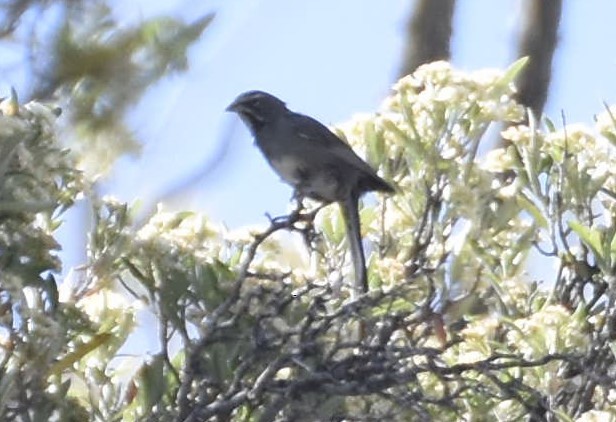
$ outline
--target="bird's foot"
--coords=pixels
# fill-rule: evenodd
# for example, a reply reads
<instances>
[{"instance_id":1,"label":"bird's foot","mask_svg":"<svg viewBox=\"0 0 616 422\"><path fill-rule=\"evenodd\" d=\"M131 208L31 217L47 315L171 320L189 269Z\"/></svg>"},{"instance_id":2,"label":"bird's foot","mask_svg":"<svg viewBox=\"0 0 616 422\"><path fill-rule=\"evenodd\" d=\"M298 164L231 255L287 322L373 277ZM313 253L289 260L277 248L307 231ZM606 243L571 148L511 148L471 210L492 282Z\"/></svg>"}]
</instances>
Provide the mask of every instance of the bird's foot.
<instances>
[{"instance_id":1,"label":"bird's foot","mask_svg":"<svg viewBox=\"0 0 616 422\"><path fill-rule=\"evenodd\" d=\"M298 222L304 222L311 223L315 220L316 215L326 204L320 205L316 208L309 210L304 206L302 198L297 198L297 207L291 211L291 214L273 217L269 214L266 214L266 216L272 224L282 225L286 225L291 226Z\"/></svg>"}]
</instances>

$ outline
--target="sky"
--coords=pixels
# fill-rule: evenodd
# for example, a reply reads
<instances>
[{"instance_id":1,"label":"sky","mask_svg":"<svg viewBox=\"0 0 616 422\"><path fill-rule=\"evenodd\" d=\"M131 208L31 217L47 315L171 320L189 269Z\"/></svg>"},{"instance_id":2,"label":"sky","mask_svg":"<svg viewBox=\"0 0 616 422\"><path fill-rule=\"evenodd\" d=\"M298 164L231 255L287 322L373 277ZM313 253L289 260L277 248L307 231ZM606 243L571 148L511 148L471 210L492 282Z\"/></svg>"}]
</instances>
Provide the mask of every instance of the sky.
<instances>
[{"instance_id":1,"label":"sky","mask_svg":"<svg viewBox=\"0 0 616 422\"><path fill-rule=\"evenodd\" d=\"M131 125L144 144L141 156L121 158L112 173L102 184L103 192L130 203L140 198L145 207L190 175L209 169L180 197L175 197L165 205L166 209L202 212L231 228L267 223L265 214L282 215L287 209L292 190L282 183L258 152L249 134L236 116L225 112L225 108L239 93L251 89L267 90L285 100L291 109L311 115L326 124L342 123L356 113L375 111L397 78L403 47L405 26L414 3L410 0L315 0L305 1L281 0L134 0L129 2L117 0L114 9L119 20L127 25L148 17L171 13L191 22L211 10L217 13L212 25L190 52L190 68L187 73L171 77L153 87L130 115ZM569 122L592 122L593 115L601 111L603 102L616 103L616 51L609 48L616 38L616 28L607 17L616 16L616 2L611 0L565 2L559 45L553 65L553 79L545 113L558 123L563 110ZM457 0L451 61L455 67L471 71L487 67L505 68L516 59L516 38L521 25L521 0ZM83 262L83 245L75 241L76 221L84 221L84 205L69 212L60 233L65 271ZM151 350L157 350L156 339L142 332L137 342L150 344ZM224 147L228 152L221 157L215 153Z\"/></svg>"},{"instance_id":2,"label":"sky","mask_svg":"<svg viewBox=\"0 0 616 422\"><path fill-rule=\"evenodd\" d=\"M188 73L174 77L154 87L131 115L131 123L145 144L141 156L122 159L104 186L106 192L129 202L139 197L147 204L173 187L181 180L206 168L210 170L178 198L172 198L166 206L169 210L190 209L204 212L214 219L233 227L264 222L264 213L277 215L285 212L291 192L268 167L239 119L223 111L236 95L248 89L264 89L284 99L291 109L313 116L327 124L345 121L355 113L373 111L378 107L398 75L405 27L414 1L318 0L305 1L273 0L238 0L211 2L177 1L155 2L143 0L118 4L117 15L127 22L160 13L172 12L190 21L210 9L218 12L213 24L190 52L191 67ZM602 102L616 101L616 55L604 46L616 37L616 27L602 17L616 15L616 1L597 0L593 2L565 2L559 45L554 62L554 73L546 113L558 122L562 109L570 122L592 122L593 115L602 109ZM455 14L452 60L454 66L470 71L487 67L507 67L516 57L516 39L521 23L521 0L458 0ZM222 159L215 154L224 144L229 148Z\"/></svg>"},{"instance_id":3,"label":"sky","mask_svg":"<svg viewBox=\"0 0 616 422\"><path fill-rule=\"evenodd\" d=\"M128 25L159 14L173 14L191 22L209 11L216 11L216 19L190 51L190 68L188 72L170 77L151 88L130 116L131 126L144 144L141 156L122 158L102 185L102 192L130 203L141 199L145 208L186 178L205 169L209 170L179 197L175 197L164 206L171 211L190 210L201 212L231 228L268 223L265 214L282 215L288 208L291 191L268 166L238 118L223 110L241 92L252 89L269 91L286 101L291 109L313 116L326 124L344 122L357 113L375 111L397 78L404 44L405 28L414 4L413 0L134 0L130 1L114 0L114 10L119 22ZM545 111L557 123L563 111L568 123L583 122L591 124L594 114L602 111L604 102L616 104L616 27L611 18L616 15L616 2L612 0L565 1L549 96ZM451 61L455 67L470 71L488 67L505 68L516 59L516 39L521 26L522 0L457 0ZM68 212L59 234L65 271L84 262L83 222L88 218L83 204ZM0 96L6 95L9 87L27 83L17 72L0 75ZM140 331L132 344L149 344L148 350L158 350L156 338ZM0 46L0 61L19 60L19 55L9 47ZM221 157L215 153L224 147L228 152Z\"/></svg>"},{"instance_id":4,"label":"sky","mask_svg":"<svg viewBox=\"0 0 616 422\"><path fill-rule=\"evenodd\" d=\"M144 144L140 157L123 157L103 184L103 192L128 202L141 200L146 210L163 197L169 210L189 209L205 213L213 219L233 227L264 222L264 213L281 214L287 209L291 192L268 167L237 117L223 110L241 92L251 89L267 90L285 100L290 108L315 117L328 125L350 119L354 113L375 111L398 76L406 26L414 0L211 0L205 1L183 0L112 0L114 13L121 24L130 25L153 16L171 14L191 22L209 11L216 11L216 19L190 51L190 68L188 72L170 77L152 87L130 115L130 124ZM553 78L545 113L558 123L562 110L569 122L592 122L593 115L603 109L603 102L616 103L616 51L609 48L616 36L616 28L606 16L616 16L616 2L609 0L565 2L558 46L553 65ZM522 0L458 0L455 12L452 58L453 66L470 71L487 67L506 68L516 57L516 41L521 25ZM0 92L8 92L8 87L28 83L16 71L0 75ZM209 170L178 197L163 196L183 181L205 169ZM19 60L15 50L4 44L0 48L1 61ZM61 236L70 237L71 226ZM224 157L216 153L226 148Z\"/></svg>"},{"instance_id":5,"label":"sky","mask_svg":"<svg viewBox=\"0 0 616 422\"><path fill-rule=\"evenodd\" d=\"M165 197L165 208L171 211L190 210L201 212L231 228L267 223L265 214L282 215L288 210L291 189L280 181L261 156L249 134L236 116L225 112L225 107L241 92L252 89L269 91L286 101L290 108L312 116L327 124L343 122L357 113L375 111L398 76L406 26L414 2L410 0L369 1L365 0L214 0L203 2L188 0L135 0L128 2L117 0L113 8L119 21L127 25L152 16L170 13L191 22L209 11L216 11L216 19L190 51L190 68L188 72L170 77L151 88L130 116L130 124L144 144L141 156L122 158L102 185L102 192L130 203L139 200L145 210L189 176L208 170L178 197ZM610 50L609 43L616 38L616 27L604 16L616 16L616 1L596 0L592 2L565 2L558 49L553 64L553 80L545 112L557 123L563 110L569 122L592 122L593 115L602 110L603 102L616 103L616 51ZM521 24L522 0L458 0L455 15L451 60L455 67L470 71L488 67L506 68L516 57L516 40ZM84 205L69 212L58 238L64 246L65 270L83 263L83 238L76 240L75 234L81 232L72 220L84 221ZM216 153L225 147L227 152L222 158Z\"/></svg>"}]
</instances>

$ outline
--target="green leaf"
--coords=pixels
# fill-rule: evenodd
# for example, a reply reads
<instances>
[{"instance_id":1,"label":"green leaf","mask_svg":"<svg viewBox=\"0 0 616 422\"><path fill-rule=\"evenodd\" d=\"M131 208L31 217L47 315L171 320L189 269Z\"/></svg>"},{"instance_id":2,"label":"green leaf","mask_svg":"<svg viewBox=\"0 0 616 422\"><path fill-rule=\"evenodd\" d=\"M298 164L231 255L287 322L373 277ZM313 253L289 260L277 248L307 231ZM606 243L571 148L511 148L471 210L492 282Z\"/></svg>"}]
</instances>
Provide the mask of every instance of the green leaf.
<instances>
[{"instance_id":1,"label":"green leaf","mask_svg":"<svg viewBox=\"0 0 616 422\"><path fill-rule=\"evenodd\" d=\"M508 68L503 76L498 83L500 85L507 85L514 81L527 64L530 58L526 56L517 60L512 64Z\"/></svg>"},{"instance_id":2,"label":"green leaf","mask_svg":"<svg viewBox=\"0 0 616 422\"><path fill-rule=\"evenodd\" d=\"M602 248L604 260L604 269L608 269L612 267L614 260L614 247L616 235L616 226L612 225L605 229L602 233Z\"/></svg>"},{"instance_id":3,"label":"green leaf","mask_svg":"<svg viewBox=\"0 0 616 422\"><path fill-rule=\"evenodd\" d=\"M341 244L345 240L346 234L346 228L344 218L341 211L339 210L335 213L336 217L334 221L335 225L334 226L335 229L334 234L334 238L337 244Z\"/></svg>"},{"instance_id":4,"label":"green leaf","mask_svg":"<svg viewBox=\"0 0 616 422\"><path fill-rule=\"evenodd\" d=\"M393 302L374 308L372 315L376 317L388 315L399 312L408 312L414 309L417 306L408 300L399 298L401 299L395 299Z\"/></svg>"},{"instance_id":5,"label":"green leaf","mask_svg":"<svg viewBox=\"0 0 616 422\"><path fill-rule=\"evenodd\" d=\"M139 393L139 400L146 414L150 413L152 408L159 403L166 390L164 372L164 357L160 354L153 357L151 361L143 365L136 380Z\"/></svg>"},{"instance_id":6,"label":"green leaf","mask_svg":"<svg viewBox=\"0 0 616 422\"><path fill-rule=\"evenodd\" d=\"M413 146L412 139L393 122L390 120L383 118L381 122L384 129L392 133L397 140L404 146Z\"/></svg>"},{"instance_id":7,"label":"green leaf","mask_svg":"<svg viewBox=\"0 0 616 422\"><path fill-rule=\"evenodd\" d=\"M536 224L541 228L548 229L548 222L546 218L538 207L530 200L526 196L522 194L517 196L518 205L532 216Z\"/></svg>"},{"instance_id":8,"label":"green leaf","mask_svg":"<svg viewBox=\"0 0 616 422\"><path fill-rule=\"evenodd\" d=\"M195 215L195 213L191 211L184 211L176 213L175 212L173 219L172 219L168 222L168 226L165 229L170 230L178 228L184 220Z\"/></svg>"},{"instance_id":9,"label":"green leaf","mask_svg":"<svg viewBox=\"0 0 616 422\"><path fill-rule=\"evenodd\" d=\"M196 266L195 292L199 299L204 300L208 307L214 308L224 301L227 296L221 287L221 281L229 280L233 278L233 274L221 261L215 261L214 263Z\"/></svg>"},{"instance_id":10,"label":"green leaf","mask_svg":"<svg viewBox=\"0 0 616 422\"><path fill-rule=\"evenodd\" d=\"M369 120L364 122L364 143L366 146L366 155L369 162L380 161L381 157L379 156L378 143L379 143L376 134L375 124L373 120Z\"/></svg>"},{"instance_id":11,"label":"green leaf","mask_svg":"<svg viewBox=\"0 0 616 422\"><path fill-rule=\"evenodd\" d=\"M547 128L547 131L551 133L556 132L556 127L553 121L547 117L544 117L544 122Z\"/></svg>"},{"instance_id":12,"label":"green leaf","mask_svg":"<svg viewBox=\"0 0 616 422\"><path fill-rule=\"evenodd\" d=\"M577 234L582 242L591 249L594 255L599 259L603 260L604 258L603 253L601 232L598 231L585 226L577 221L569 221L568 224L571 229Z\"/></svg>"},{"instance_id":13,"label":"green leaf","mask_svg":"<svg viewBox=\"0 0 616 422\"><path fill-rule=\"evenodd\" d=\"M610 255L610 262L613 263L616 261L616 235L613 235L610 240L609 242L610 248L609 247Z\"/></svg>"},{"instance_id":14,"label":"green leaf","mask_svg":"<svg viewBox=\"0 0 616 422\"><path fill-rule=\"evenodd\" d=\"M344 220L338 206L336 209L327 212L323 212L321 222L323 233L327 239L337 245L341 244L344 240L346 231L345 227Z\"/></svg>"},{"instance_id":15,"label":"green leaf","mask_svg":"<svg viewBox=\"0 0 616 422\"><path fill-rule=\"evenodd\" d=\"M190 284L189 273L185 271L181 271L176 269L169 269L159 266L157 277L161 281L159 281L161 296L161 304L167 309L173 312L176 310L178 300L184 296ZM190 265L187 261L185 265Z\"/></svg>"},{"instance_id":16,"label":"green leaf","mask_svg":"<svg viewBox=\"0 0 616 422\"><path fill-rule=\"evenodd\" d=\"M601 134L611 143L611 144L616 146L616 136L614 133L610 132L605 132Z\"/></svg>"},{"instance_id":17,"label":"green leaf","mask_svg":"<svg viewBox=\"0 0 616 422\"><path fill-rule=\"evenodd\" d=\"M49 375L59 375L66 369L92 351L103 345L107 344L114 337L109 333L102 333L96 335L89 341L76 347L74 351L66 355L52 365L49 369Z\"/></svg>"},{"instance_id":18,"label":"green leaf","mask_svg":"<svg viewBox=\"0 0 616 422\"><path fill-rule=\"evenodd\" d=\"M366 143L368 149L367 158L371 164L372 164L376 167L383 162L386 156L385 141L383 128L378 121L377 117L373 117L370 121L366 122L366 131L365 135Z\"/></svg>"},{"instance_id":19,"label":"green leaf","mask_svg":"<svg viewBox=\"0 0 616 422\"><path fill-rule=\"evenodd\" d=\"M320 222L321 230L324 236L327 238L331 239L333 235L334 230L333 228L332 219L330 218L324 218L326 217L322 218Z\"/></svg>"},{"instance_id":20,"label":"green leaf","mask_svg":"<svg viewBox=\"0 0 616 422\"><path fill-rule=\"evenodd\" d=\"M531 189L536 195L541 196L541 184L539 181L540 157L541 159L540 148L540 142L537 136L536 129L536 121L530 112L528 116L529 120L529 127L531 131L530 147L521 149L520 153L523 159L524 167Z\"/></svg>"}]
</instances>

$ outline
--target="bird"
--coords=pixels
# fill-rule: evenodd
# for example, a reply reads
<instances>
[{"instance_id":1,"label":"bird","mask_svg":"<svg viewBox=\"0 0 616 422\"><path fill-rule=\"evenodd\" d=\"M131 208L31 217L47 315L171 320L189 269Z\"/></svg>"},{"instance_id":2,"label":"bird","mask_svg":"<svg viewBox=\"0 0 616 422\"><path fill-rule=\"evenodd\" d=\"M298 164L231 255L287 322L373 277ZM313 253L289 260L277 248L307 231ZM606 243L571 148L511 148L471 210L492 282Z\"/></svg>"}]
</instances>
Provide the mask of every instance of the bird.
<instances>
[{"instance_id":1,"label":"bird","mask_svg":"<svg viewBox=\"0 0 616 422\"><path fill-rule=\"evenodd\" d=\"M252 90L241 94L225 109L239 115L253 137L257 146L276 173L295 190L296 196L300 198L307 197L328 204L338 202L343 215L354 268L355 280L351 297L356 298L368 291L368 284L364 252L362 242L359 212L359 199L365 192L376 191L392 194L396 192L390 184L377 175L375 171L354 152L352 148L323 124L311 117L290 110L282 100L264 91Z\"/></svg>"}]
</instances>

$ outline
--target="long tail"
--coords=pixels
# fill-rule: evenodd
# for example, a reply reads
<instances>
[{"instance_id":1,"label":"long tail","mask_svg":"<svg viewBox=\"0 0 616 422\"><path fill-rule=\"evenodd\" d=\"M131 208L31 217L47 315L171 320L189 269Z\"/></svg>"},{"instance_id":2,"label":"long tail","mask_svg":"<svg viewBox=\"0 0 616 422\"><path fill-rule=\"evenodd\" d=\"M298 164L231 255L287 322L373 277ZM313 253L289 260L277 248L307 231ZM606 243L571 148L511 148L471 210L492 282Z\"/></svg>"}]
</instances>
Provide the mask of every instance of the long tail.
<instances>
[{"instance_id":1,"label":"long tail","mask_svg":"<svg viewBox=\"0 0 616 422\"><path fill-rule=\"evenodd\" d=\"M352 297L354 298L368 291L368 284L365 260L364 252L362 242L360 221L358 208L359 194L353 193L340 203L344 219L347 233L347 238L350 246L355 275L355 283Z\"/></svg>"}]
</instances>

